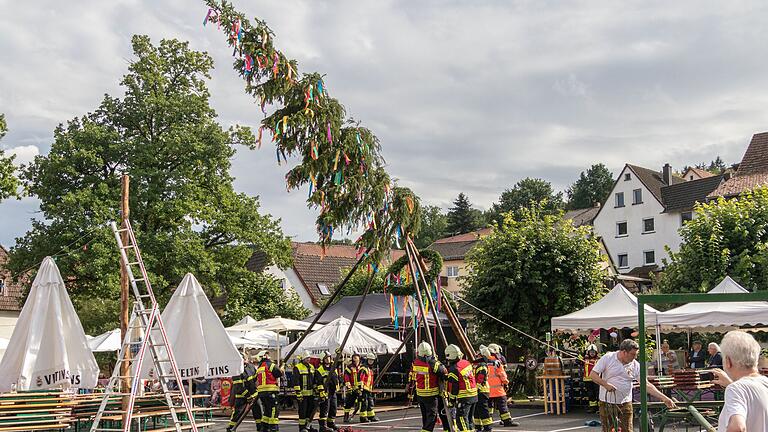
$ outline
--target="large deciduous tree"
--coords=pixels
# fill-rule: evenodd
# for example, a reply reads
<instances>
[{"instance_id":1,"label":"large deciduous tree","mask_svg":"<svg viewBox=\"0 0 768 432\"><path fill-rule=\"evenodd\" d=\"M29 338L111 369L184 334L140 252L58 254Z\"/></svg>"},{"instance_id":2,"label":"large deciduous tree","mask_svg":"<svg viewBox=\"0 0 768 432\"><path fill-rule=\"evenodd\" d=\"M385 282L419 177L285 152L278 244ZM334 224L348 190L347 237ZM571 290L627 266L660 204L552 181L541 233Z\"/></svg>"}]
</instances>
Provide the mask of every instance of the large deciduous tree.
<instances>
[{"instance_id":1,"label":"large deciduous tree","mask_svg":"<svg viewBox=\"0 0 768 432\"><path fill-rule=\"evenodd\" d=\"M582 172L576 181L566 192L569 199L568 203L568 207L572 209L591 207L598 203L603 203L610 194L614 183L613 175L603 163L592 165L586 172Z\"/></svg>"},{"instance_id":2,"label":"large deciduous tree","mask_svg":"<svg viewBox=\"0 0 768 432\"><path fill-rule=\"evenodd\" d=\"M550 215L537 204L528 209L521 209L517 219L506 213L500 226L484 239L470 252L467 260L470 273L463 279L466 299L477 307L529 334L540 337L549 330L551 317L569 313L584 307L594 301L604 290L604 275L599 266L599 246L586 227L575 228L559 214ZM531 340L478 313L476 318L481 336L536 350L537 345Z\"/></svg>"},{"instance_id":3,"label":"large deciduous tree","mask_svg":"<svg viewBox=\"0 0 768 432\"><path fill-rule=\"evenodd\" d=\"M119 286L118 255L114 238L104 223L119 218L120 176L131 175L130 216L153 286L161 302L165 302L186 272L193 272L211 296L225 295L228 299L223 318L228 324L247 313L259 318L275 315L298 317L305 313L297 298L286 296L276 279L249 271L244 267L254 248L265 252L271 264L289 265L291 245L272 216L260 214L258 199L235 192L229 171L236 144L252 145L254 139L248 128L236 127L225 130L216 122L216 113L210 106L206 80L214 63L206 53L190 50L186 42L163 40L155 47L146 36L134 36L132 41L135 57L121 83L126 92L120 99L106 94L99 108L56 128L50 154L38 157L22 172L27 188L40 199L44 220L38 220L12 251L11 267L18 272L34 265L45 256L64 250L57 260L87 331L96 332L113 328L118 320Z\"/></svg>"},{"instance_id":4,"label":"large deciduous tree","mask_svg":"<svg viewBox=\"0 0 768 432\"><path fill-rule=\"evenodd\" d=\"M702 292L711 289L728 274L746 288L753 290L765 289L768 284L768 188L763 187L729 200L721 199L697 206L694 219L686 223L680 231L682 242L677 252L670 252L670 261L665 263L665 270L659 280L660 290L664 292Z\"/></svg>"},{"instance_id":5,"label":"large deciduous tree","mask_svg":"<svg viewBox=\"0 0 768 432\"><path fill-rule=\"evenodd\" d=\"M556 214L562 209L563 205L562 192L555 192L550 182L537 178L525 178L516 183L513 188L505 190L501 195L498 203L494 203L489 212L489 218L497 224L501 224L504 218L505 213L512 213L514 217L519 217L523 211L532 207L537 207L539 211L549 214Z\"/></svg>"},{"instance_id":6,"label":"large deciduous tree","mask_svg":"<svg viewBox=\"0 0 768 432\"><path fill-rule=\"evenodd\" d=\"M15 168L13 161L15 157L14 155L6 156L3 150L0 147L0 201L12 197L18 197L19 181L15 174ZM0 114L0 140L4 137L7 131L7 126L4 114Z\"/></svg>"},{"instance_id":7,"label":"large deciduous tree","mask_svg":"<svg viewBox=\"0 0 768 432\"><path fill-rule=\"evenodd\" d=\"M448 231L448 218L438 206L422 206L421 223L421 228L419 233L414 242L419 249L426 248L435 241L445 236Z\"/></svg>"}]
</instances>

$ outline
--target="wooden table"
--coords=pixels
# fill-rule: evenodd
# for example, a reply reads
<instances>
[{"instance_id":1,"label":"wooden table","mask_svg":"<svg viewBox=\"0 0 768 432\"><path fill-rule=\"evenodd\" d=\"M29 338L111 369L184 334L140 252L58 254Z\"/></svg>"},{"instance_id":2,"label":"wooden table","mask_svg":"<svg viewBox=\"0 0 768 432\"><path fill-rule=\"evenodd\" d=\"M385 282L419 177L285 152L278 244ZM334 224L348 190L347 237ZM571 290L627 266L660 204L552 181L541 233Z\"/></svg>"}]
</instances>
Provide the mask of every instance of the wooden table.
<instances>
[{"instance_id":1,"label":"wooden table","mask_svg":"<svg viewBox=\"0 0 768 432\"><path fill-rule=\"evenodd\" d=\"M543 387L544 405L545 414L554 414L558 415L565 414L567 410L565 399L565 380L572 377L564 375L543 375L536 378L542 380Z\"/></svg>"}]
</instances>

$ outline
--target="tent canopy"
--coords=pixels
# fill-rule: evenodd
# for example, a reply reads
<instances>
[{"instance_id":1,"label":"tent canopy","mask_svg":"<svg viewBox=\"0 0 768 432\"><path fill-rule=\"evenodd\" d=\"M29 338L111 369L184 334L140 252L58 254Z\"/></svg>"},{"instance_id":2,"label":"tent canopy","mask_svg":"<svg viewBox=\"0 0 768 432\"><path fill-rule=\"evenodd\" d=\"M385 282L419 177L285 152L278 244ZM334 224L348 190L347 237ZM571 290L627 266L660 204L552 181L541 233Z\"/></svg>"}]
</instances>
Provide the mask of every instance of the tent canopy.
<instances>
[{"instance_id":1,"label":"tent canopy","mask_svg":"<svg viewBox=\"0 0 768 432\"><path fill-rule=\"evenodd\" d=\"M605 296L596 302L578 311L558 317L552 318L551 325L552 330L560 330L575 333L589 332L598 328L638 328L638 305L637 298L621 284L617 284ZM645 309L645 321L648 326L656 325L658 311L646 304Z\"/></svg>"},{"instance_id":2,"label":"tent canopy","mask_svg":"<svg viewBox=\"0 0 768 432\"><path fill-rule=\"evenodd\" d=\"M39 390L57 387L92 388L96 386L99 372L99 368L93 355L88 346L84 330L67 293L64 282L52 257L45 257L34 280L28 297L23 307L0 365L0 391L9 391L15 383L17 390Z\"/></svg>"},{"instance_id":3,"label":"tent canopy","mask_svg":"<svg viewBox=\"0 0 768 432\"><path fill-rule=\"evenodd\" d=\"M226 329L233 331L242 331L265 330L274 332L295 331L304 331L309 327L309 323L276 316L276 317L258 321L249 316L247 316L235 325Z\"/></svg>"},{"instance_id":4,"label":"tent canopy","mask_svg":"<svg viewBox=\"0 0 768 432\"><path fill-rule=\"evenodd\" d=\"M393 323L390 314L390 295L381 293L367 294L357 321L358 323L375 328L393 328ZM318 322L324 324L333 321L342 316L349 317L353 317L362 296L346 296L328 308ZM403 297L396 297L398 303L397 311L398 320L401 326L410 323L412 314L411 307L403 307L402 301ZM438 316L443 327L451 326L445 314L439 313ZM431 312L429 312L428 320L429 326L434 324ZM304 320L312 322L314 316L310 316ZM414 308L419 307L414 304Z\"/></svg>"},{"instance_id":5,"label":"tent canopy","mask_svg":"<svg viewBox=\"0 0 768 432\"><path fill-rule=\"evenodd\" d=\"M93 337L87 336L89 348L93 352L110 352L119 351L121 347L120 329L115 329Z\"/></svg>"},{"instance_id":6,"label":"tent canopy","mask_svg":"<svg viewBox=\"0 0 768 432\"><path fill-rule=\"evenodd\" d=\"M280 336L275 332L267 330L253 330L249 331L237 330L231 330L237 326L227 327L226 330L231 339L236 346L240 346L258 348L277 348L278 345L283 346L287 345L289 340L286 336Z\"/></svg>"},{"instance_id":7,"label":"tent canopy","mask_svg":"<svg viewBox=\"0 0 768 432\"><path fill-rule=\"evenodd\" d=\"M756 301L754 302L729 302L707 303L690 303L659 314L659 321L664 327L714 331L723 330L745 325L763 325L768 324L768 302ZM708 292L708 294L739 293L748 293L749 291L742 287L727 275L718 285Z\"/></svg>"},{"instance_id":8,"label":"tent canopy","mask_svg":"<svg viewBox=\"0 0 768 432\"><path fill-rule=\"evenodd\" d=\"M356 322L343 351L347 355L358 353L394 354L401 345L400 341ZM304 340L296 353L306 349L313 355L320 355L324 352L334 353L336 349L340 347L345 335L351 324L351 320L344 317L339 317L322 328L309 334ZM289 352L297 342L295 342L284 349Z\"/></svg>"}]
</instances>

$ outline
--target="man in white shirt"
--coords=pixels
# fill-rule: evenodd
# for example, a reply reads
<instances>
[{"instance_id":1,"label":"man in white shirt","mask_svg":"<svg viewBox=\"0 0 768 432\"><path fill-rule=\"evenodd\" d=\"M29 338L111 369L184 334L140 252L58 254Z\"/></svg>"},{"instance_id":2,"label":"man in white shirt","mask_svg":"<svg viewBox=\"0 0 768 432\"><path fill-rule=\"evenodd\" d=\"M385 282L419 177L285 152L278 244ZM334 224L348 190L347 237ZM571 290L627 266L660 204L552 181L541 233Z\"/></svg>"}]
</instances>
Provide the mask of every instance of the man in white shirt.
<instances>
[{"instance_id":1,"label":"man in white shirt","mask_svg":"<svg viewBox=\"0 0 768 432\"><path fill-rule=\"evenodd\" d=\"M714 382L725 387L725 401L719 419L717 432L763 432L768 431L768 378L760 374L757 366L761 350L760 346L750 334L740 331L730 331L723 339L721 343L721 349L725 371L718 369L712 370L716 377Z\"/></svg>"},{"instance_id":2,"label":"man in white shirt","mask_svg":"<svg viewBox=\"0 0 768 432\"><path fill-rule=\"evenodd\" d=\"M602 430L606 432L617 430L620 426L622 431L633 431L632 389L634 380L639 380L640 372L640 366L636 359L639 347L635 340L627 339L620 344L619 351L609 353L600 358L590 374L590 378L600 386L599 403L599 408ZM676 406L674 401L662 393L650 383L646 381L647 390L649 394L663 401L667 407L672 408Z\"/></svg>"}]
</instances>

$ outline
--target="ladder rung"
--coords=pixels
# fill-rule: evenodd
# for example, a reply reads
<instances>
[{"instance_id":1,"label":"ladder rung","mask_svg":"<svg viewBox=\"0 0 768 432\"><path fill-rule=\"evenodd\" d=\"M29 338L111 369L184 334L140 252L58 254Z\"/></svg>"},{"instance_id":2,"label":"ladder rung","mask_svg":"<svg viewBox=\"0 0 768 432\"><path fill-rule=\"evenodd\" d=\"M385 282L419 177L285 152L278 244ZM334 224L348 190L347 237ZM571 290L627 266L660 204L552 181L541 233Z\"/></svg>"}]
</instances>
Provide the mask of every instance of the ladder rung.
<instances>
[{"instance_id":1,"label":"ladder rung","mask_svg":"<svg viewBox=\"0 0 768 432\"><path fill-rule=\"evenodd\" d=\"M135 249L135 245L129 245L127 246L120 246L120 248L125 250L128 249Z\"/></svg>"},{"instance_id":2,"label":"ladder rung","mask_svg":"<svg viewBox=\"0 0 768 432\"><path fill-rule=\"evenodd\" d=\"M118 228L120 229L116 229L115 232L121 233L122 232L127 232L128 230L128 228Z\"/></svg>"},{"instance_id":3,"label":"ladder rung","mask_svg":"<svg viewBox=\"0 0 768 432\"><path fill-rule=\"evenodd\" d=\"M143 278L137 278L139 279L134 279L133 282L143 282L147 279Z\"/></svg>"}]
</instances>

